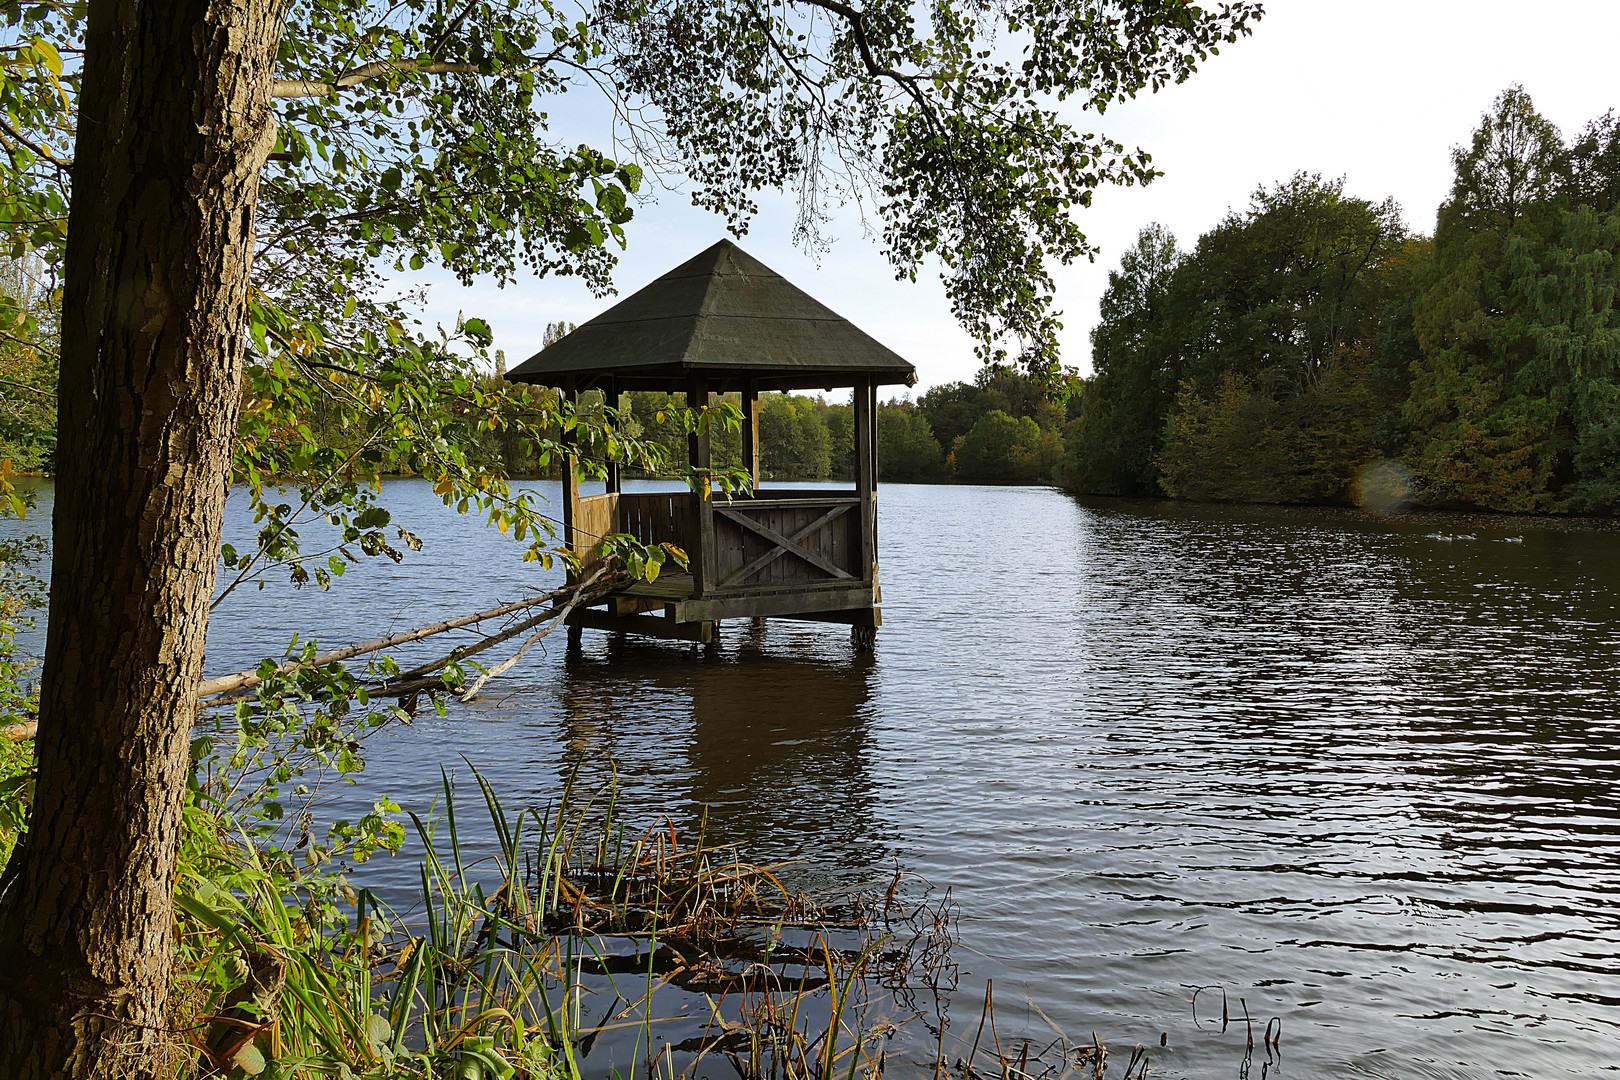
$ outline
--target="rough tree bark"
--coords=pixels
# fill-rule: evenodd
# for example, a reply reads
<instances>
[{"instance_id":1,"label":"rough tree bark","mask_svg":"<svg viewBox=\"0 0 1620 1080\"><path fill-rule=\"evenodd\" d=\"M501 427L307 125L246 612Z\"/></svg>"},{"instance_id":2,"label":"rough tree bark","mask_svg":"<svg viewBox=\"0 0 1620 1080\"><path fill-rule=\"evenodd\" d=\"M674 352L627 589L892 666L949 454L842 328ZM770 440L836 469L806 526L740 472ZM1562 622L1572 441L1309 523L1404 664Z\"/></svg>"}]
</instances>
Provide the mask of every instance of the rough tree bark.
<instances>
[{"instance_id":1,"label":"rough tree bark","mask_svg":"<svg viewBox=\"0 0 1620 1080\"><path fill-rule=\"evenodd\" d=\"M66 259L52 591L38 733L38 783L31 828L0 889L0 1078L155 1076L174 1040L165 1017L172 958L172 904L189 744L239 400L258 176L275 137L269 93L286 0L91 0Z\"/></svg>"}]
</instances>

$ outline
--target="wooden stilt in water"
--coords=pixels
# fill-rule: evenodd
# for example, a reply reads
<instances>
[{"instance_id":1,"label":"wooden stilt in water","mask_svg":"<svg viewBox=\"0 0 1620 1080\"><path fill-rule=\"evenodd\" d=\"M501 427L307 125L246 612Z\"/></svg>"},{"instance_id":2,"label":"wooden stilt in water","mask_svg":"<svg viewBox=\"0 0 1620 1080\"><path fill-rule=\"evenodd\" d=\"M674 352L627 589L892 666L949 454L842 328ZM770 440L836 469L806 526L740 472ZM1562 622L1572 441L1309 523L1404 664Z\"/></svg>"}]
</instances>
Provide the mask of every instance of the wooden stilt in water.
<instances>
[{"instance_id":1,"label":"wooden stilt in water","mask_svg":"<svg viewBox=\"0 0 1620 1080\"><path fill-rule=\"evenodd\" d=\"M851 625L851 644L857 652L866 653L874 652L877 630L875 626Z\"/></svg>"}]
</instances>

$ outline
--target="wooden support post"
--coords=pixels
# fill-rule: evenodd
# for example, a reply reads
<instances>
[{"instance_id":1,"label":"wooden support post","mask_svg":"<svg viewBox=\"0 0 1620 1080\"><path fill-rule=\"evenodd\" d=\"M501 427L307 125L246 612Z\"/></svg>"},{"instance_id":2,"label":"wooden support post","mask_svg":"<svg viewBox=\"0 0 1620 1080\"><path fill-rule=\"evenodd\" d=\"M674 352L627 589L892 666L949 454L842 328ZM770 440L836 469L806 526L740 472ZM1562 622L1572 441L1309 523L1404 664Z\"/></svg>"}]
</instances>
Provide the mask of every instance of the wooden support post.
<instances>
[{"instance_id":1,"label":"wooden support post","mask_svg":"<svg viewBox=\"0 0 1620 1080\"><path fill-rule=\"evenodd\" d=\"M871 398L869 412L871 424L870 444L871 448L871 526L872 578L875 601L881 601L877 562L878 542L877 492L879 481L880 464L879 459L879 437L880 417L877 394L879 389L874 379L868 388Z\"/></svg>"},{"instance_id":2,"label":"wooden support post","mask_svg":"<svg viewBox=\"0 0 1620 1080\"><path fill-rule=\"evenodd\" d=\"M610 458L606 464L606 492L612 494L621 493L621 464L619 460ZM608 409L617 409L619 404L616 376L610 375L605 378L603 390L604 406ZM611 420L606 419L605 413L605 423L611 427Z\"/></svg>"},{"instance_id":3,"label":"wooden support post","mask_svg":"<svg viewBox=\"0 0 1620 1080\"><path fill-rule=\"evenodd\" d=\"M875 583L876 543L875 523L876 513L875 480L876 468L874 388L870 379L864 378L856 383L852 395L855 435L855 481L860 510L861 559L862 579Z\"/></svg>"},{"instance_id":4,"label":"wooden support post","mask_svg":"<svg viewBox=\"0 0 1620 1080\"><path fill-rule=\"evenodd\" d=\"M875 379L868 387L870 402L868 410L871 426L870 437L871 453L870 457L871 473L871 488L875 494L879 483L879 415L877 389Z\"/></svg>"},{"instance_id":5,"label":"wooden support post","mask_svg":"<svg viewBox=\"0 0 1620 1080\"><path fill-rule=\"evenodd\" d=\"M563 508L563 532L565 545L575 552L575 530L581 515L576 449L578 441L577 430L563 432L561 440L566 450L562 464ZM560 393L577 408L578 398L574 376L566 375ZM566 578L571 585L577 576L571 569Z\"/></svg>"},{"instance_id":6,"label":"wooden support post","mask_svg":"<svg viewBox=\"0 0 1620 1080\"><path fill-rule=\"evenodd\" d=\"M742 444L743 464L750 474L753 488L757 493L760 483L759 405L757 383L749 379L740 398L743 417L742 428Z\"/></svg>"},{"instance_id":7,"label":"wooden support post","mask_svg":"<svg viewBox=\"0 0 1620 1080\"><path fill-rule=\"evenodd\" d=\"M700 474L693 484L698 528L698 552L687 552L694 583L694 595L702 598L715 582L715 537L711 488L707 474L712 465L710 437L706 430L701 433L694 431L689 436L689 465ZM688 408L695 411L706 407L709 403L707 376L695 375L688 380L686 394Z\"/></svg>"}]
</instances>

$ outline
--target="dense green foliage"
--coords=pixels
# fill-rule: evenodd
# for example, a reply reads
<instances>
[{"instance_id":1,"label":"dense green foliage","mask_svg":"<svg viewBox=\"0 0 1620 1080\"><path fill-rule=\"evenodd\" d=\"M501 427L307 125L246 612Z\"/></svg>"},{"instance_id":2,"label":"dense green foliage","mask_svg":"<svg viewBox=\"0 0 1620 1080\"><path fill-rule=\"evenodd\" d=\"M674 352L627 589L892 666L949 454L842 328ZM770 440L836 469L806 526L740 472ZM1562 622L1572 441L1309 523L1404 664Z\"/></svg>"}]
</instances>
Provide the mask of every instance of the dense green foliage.
<instances>
[{"instance_id":1,"label":"dense green foliage","mask_svg":"<svg viewBox=\"0 0 1620 1080\"><path fill-rule=\"evenodd\" d=\"M1161 226L1148 227L1114 272L1093 337L1094 365L1068 445L1066 482L1081 492L1277 502L1341 501L1358 497L1357 478L1375 462L1393 460L1408 470L1417 498L1427 504L1518 511L1609 511L1620 505L1620 313L1613 302L1620 283L1620 120L1608 113L1568 144L1516 86L1499 97L1468 145L1454 152L1456 178L1432 239L1407 235L1394 205L1347 196L1342 183L1303 174L1255 197L1249 210L1229 216L1184 254Z\"/></svg>"},{"instance_id":2,"label":"dense green foliage","mask_svg":"<svg viewBox=\"0 0 1620 1080\"><path fill-rule=\"evenodd\" d=\"M1615 305L1620 253L1620 121L1611 114L1593 123L1569 148L1520 90L1505 94L1468 146L1456 152L1456 185L1437 222L1434 266L1416 311L1423 352L1413 371L1413 391L1404 415L1413 432L1411 462L1420 482L1437 501L1470 503L1511 510L1614 509L1620 500L1620 312Z\"/></svg>"},{"instance_id":3,"label":"dense green foliage","mask_svg":"<svg viewBox=\"0 0 1620 1080\"><path fill-rule=\"evenodd\" d=\"M1342 183L1302 174L1272 190L1257 192L1247 213L1233 213L1183 255L1165 229L1150 226L1112 275L1093 340L1095 373L1082 394L1081 416L1069 448L1068 482L1082 490L1114 494L1158 493L1204 498L1306 501L1336 497L1373 450L1374 432L1391 393L1378 360L1379 335L1397 265L1410 253L1395 207L1346 196Z\"/></svg>"}]
</instances>

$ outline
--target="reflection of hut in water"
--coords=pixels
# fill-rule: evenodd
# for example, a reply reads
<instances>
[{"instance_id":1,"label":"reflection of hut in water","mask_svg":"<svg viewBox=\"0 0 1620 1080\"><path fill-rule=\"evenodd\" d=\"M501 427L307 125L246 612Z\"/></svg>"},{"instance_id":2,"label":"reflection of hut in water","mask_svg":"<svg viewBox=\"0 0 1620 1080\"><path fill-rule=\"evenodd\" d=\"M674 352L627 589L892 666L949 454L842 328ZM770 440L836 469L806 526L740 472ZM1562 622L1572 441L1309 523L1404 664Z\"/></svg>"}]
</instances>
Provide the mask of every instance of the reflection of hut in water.
<instances>
[{"instance_id":1,"label":"reflection of hut in water","mask_svg":"<svg viewBox=\"0 0 1620 1080\"><path fill-rule=\"evenodd\" d=\"M804 859L824 877L866 882L881 874L885 850L873 812L874 782L869 771L872 662L820 660L747 646L721 662L690 663L676 653L627 640L610 644L604 659L577 657L568 667L563 693L566 738L573 755L613 757L625 782L627 815L636 816L634 791L651 784L655 813L671 813L680 831L694 836L704 813L710 842L739 844L746 857L758 861Z\"/></svg>"},{"instance_id":2,"label":"reflection of hut in water","mask_svg":"<svg viewBox=\"0 0 1620 1080\"><path fill-rule=\"evenodd\" d=\"M688 553L690 573L667 573L655 582L639 582L569 616L571 640L585 627L712 643L718 621L729 618L790 618L850 624L857 644L869 647L880 621L876 547L876 394L878 385L915 383L915 367L727 241L721 241L549 346L509 373L512 381L556 386L570 395L597 388L611 401L626 390L684 393L689 405L707 404L713 394L739 393L743 415L743 457L756 489L750 495L714 500L705 478L694 492L672 493L622 492L617 463L608 463L605 494L581 496L574 457L564 469L564 529L568 544L586 561L602 536L624 532L647 544L672 543ZM762 392L852 387L855 490L760 489L758 396ZM695 471L712 466L708 435L689 437L689 463Z\"/></svg>"}]
</instances>

